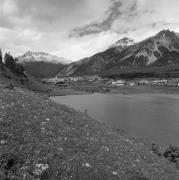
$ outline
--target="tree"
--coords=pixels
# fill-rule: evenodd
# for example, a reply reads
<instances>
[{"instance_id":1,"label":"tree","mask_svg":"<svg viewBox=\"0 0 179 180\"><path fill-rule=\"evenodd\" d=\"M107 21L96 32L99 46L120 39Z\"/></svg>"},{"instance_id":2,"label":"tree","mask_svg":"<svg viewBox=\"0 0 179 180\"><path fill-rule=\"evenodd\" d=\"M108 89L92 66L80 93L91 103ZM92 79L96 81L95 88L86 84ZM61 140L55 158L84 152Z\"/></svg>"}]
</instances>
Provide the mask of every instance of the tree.
<instances>
[{"instance_id":1,"label":"tree","mask_svg":"<svg viewBox=\"0 0 179 180\"><path fill-rule=\"evenodd\" d=\"M13 73L15 70L15 62L13 57L8 53L6 53L4 58L5 66L11 70Z\"/></svg>"},{"instance_id":2,"label":"tree","mask_svg":"<svg viewBox=\"0 0 179 180\"><path fill-rule=\"evenodd\" d=\"M6 53L4 58L5 66L11 70L12 72L20 75L24 75L24 69L23 65L17 63L17 59L15 59L8 53Z\"/></svg>"},{"instance_id":3,"label":"tree","mask_svg":"<svg viewBox=\"0 0 179 180\"><path fill-rule=\"evenodd\" d=\"M2 71L4 68L3 60L1 48L0 51L0 67Z\"/></svg>"},{"instance_id":4,"label":"tree","mask_svg":"<svg viewBox=\"0 0 179 180\"><path fill-rule=\"evenodd\" d=\"M3 62L2 53L0 48L0 64L4 63Z\"/></svg>"},{"instance_id":5,"label":"tree","mask_svg":"<svg viewBox=\"0 0 179 180\"><path fill-rule=\"evenodd\" d=\"M15 72L18 74L24 75L24 69L23 65L15 63Z\"/></svg>"}]
</instances>

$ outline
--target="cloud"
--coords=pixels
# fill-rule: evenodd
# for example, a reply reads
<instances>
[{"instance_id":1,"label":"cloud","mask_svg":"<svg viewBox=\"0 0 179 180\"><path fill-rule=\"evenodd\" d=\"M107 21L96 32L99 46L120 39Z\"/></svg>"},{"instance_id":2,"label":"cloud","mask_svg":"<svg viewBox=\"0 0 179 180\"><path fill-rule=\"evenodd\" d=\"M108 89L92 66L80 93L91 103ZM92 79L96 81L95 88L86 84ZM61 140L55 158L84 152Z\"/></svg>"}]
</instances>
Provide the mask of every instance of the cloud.
<instances>
[{"instance_id":1,"label":"cloud","mask_svg":"<svg viewBox=\"0 0 179 180\"><path fill-rule=\"evenodd\" d=\"M172 25L170 24L177 23L173 21L178 21L176 17L179 15L179 2L176 0L171 0L170 2L166 0L157 0L159 1L151 0L124 0L126 1L118 0L114 0L116 1L112 1L112 4L105 13L106 14L107 14L104 19L97 22L94 22L81 27L78 27L74 28L70 34L70 37L80 37L92 34L96 34L101 32L105 32L110 30L112 32L117 32L118 34L122 34L127 33L132 31L133 32L140 29L145 29L157 28L157 30L162 27L166 28L168 26Z\"/></svg>"},{"instance_id":2,"label":"cloud","mask_svg":"<svg viewBox=\"0 0 179 180\"><path fill-rule=\"evenodd\" d=\"M17 26L25 28L34 28L32 29L48 32L57 31L67 31L79 25L83 25L85 23L89 23L94 20L102 14L108 5L110 0L100 0L96 2L96 0L39 0L1 0L3 9L2 14L2 19L4 23L3 27L9 27L13 28ZM2 28L2 22L0 25ZM95 8L98 7L98 9ZM7 12L10 11L10 13Z\"/></svg>"},{"instance_id":3,"label":"cloud","mask_svg":"<svg viewBox=\"0 0 179 180\"><path fill-rule=\"evenodd\" d=\"M142 40L147 37L153 35L163 29L170 29L179 32L179 0L97 0L1 0L0 11L0 47L4 49L4 51L9 51L16 56L30 50L35 51L45 51L50 53L54 53L59 56L63 56L69 59L76 60L93 55L93 54L104 50L116 41L124 36L128 36L138 41Z\"/></svg>"},{"instance_id":4,"label":"cloud","mask_svg":"<svg viewBox=\"0 0 179 180\"><path fill-rule=\"evenodd\" d=\"M23 53L28 50L42 50L50 52L53 51L58 51L74 44L69 44L74 42L68 41L68 35L69 31L78 25L83 25L88 22L94 21L95 19L99 18L103 15L109 4L110 0L98 0L100 1L92 0L54 0L1 0L0 13L0 46L5 49L9 50L15 54L19 54Z\"/></svg>"},{"instance_id":5,"label":"cloud","mask_svg":"<svg viewBox=\"0 0 179 180\"><path fill-rule=\"evenodd\" d=\"M80 36L80 37L86 35L97 33L103 32L104 31L108 31L111 27L115 19L119 17L121 13L120 10L121 4L123 4L119 1L111 1L113 2L111 7L109 7L105 13L106 15L105 20L104 18L101 22L97 22L91 23L90 24L83 26L85 27L80 27L73 29L70 35L70 37L77 36L77 37Z\"/></svg>"}]
</instances>

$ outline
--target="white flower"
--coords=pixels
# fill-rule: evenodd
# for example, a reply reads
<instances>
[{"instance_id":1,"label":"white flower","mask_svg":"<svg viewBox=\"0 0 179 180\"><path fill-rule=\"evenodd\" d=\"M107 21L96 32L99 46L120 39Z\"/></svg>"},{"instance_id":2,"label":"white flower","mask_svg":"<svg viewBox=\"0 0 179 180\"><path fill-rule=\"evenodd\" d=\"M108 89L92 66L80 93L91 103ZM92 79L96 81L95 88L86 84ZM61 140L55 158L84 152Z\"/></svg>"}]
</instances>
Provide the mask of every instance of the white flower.
<instances>
[{"instance_id":1,"label":"white flower","mask_svg":"<svg viewBox=\"0 0 179 180\"><path fill-rule=\"evenodd\" d=\"M6 141L4 139L0 141L0 143L1 145L6 143Z\"/></svg>"},{"instance_id":2,"label":"white flower","mask_svg":"<svg viewBox=\"0 0 179 180\"><path fill-rule=\"evenodd\" d=\"M107 146L103 146L103 147L105 151L109 151L109 148Z\"/></svg>"},{"instance_id":3,"label":"white flower","mask_svg":"<svg viewBox=\"0 0 179 180\"><path fill-rule=\"evenodd\" d=\"M81 165L84 167L90 167L92 166L88 163L85 163Z\"/></svg>"},{"instance_id":4,"label":"white flower","mask_svg":"<svg viewBox=\"0 0 179 180\"><path fill-rule=\"evenodd\" d=\"M63 151L63 149L59 147L58 149L61 151Z\"/></svg>"},{"instance_id":5,"label":"white flower","mask_svg":"<svg viewBox=\"0 0 179 180\"><path fill-rule=\"evenodd\" d=\"M50 119L48 118L46 118L46 121L50 121Z\"/></svg>"},{"instance_id":6,"label":"white flower","mask_svg":"<svg viewBox=\"0 0 179 180\"><path fill-rule=\"evenodd\" d=\"M111 173L114 175L118 175L118 173L114 171Z\"/></svg>"},{"instance_id":7,"label":"white flower","mask_svg":"<svg viewBox=\"0 0 179 180\"><path fill-rule=\"evenodd\" d=\"M44 164L40 163L41 164L36 164L36 168L38 168L34 170L34 173L38 175L39 175L45 170L49 168L49 165L48 164Z\"/></svg>"}]
</instances>

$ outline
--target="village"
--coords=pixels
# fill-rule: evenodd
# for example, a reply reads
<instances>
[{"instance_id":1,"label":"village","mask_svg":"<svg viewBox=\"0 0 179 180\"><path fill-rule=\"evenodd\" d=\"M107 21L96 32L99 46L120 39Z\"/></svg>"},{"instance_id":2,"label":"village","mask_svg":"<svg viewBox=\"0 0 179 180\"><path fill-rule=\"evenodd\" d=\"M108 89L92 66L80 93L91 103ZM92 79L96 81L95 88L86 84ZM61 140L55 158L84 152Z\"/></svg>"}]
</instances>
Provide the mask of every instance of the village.
<instances>
[{"instance_id":1,"label":"village","mask_svg":"<svg viewBox=\"0 0 179 180\"><path fill-rule=\"evenodd\" d=\"M64 88L75 85L93 85L91 84L96 85L106 85L109 87L131 86L164 86L179 87L179 78L163 79L152 78L144 79L117 79L119 78L113 79L107 78L103 78L99 76L95 75L96 76L84 76L72 77L56 78L58 77L48 79L44 79L41 81L45 84L52 84L62 88Z\"/></svg>"}]
</instances>

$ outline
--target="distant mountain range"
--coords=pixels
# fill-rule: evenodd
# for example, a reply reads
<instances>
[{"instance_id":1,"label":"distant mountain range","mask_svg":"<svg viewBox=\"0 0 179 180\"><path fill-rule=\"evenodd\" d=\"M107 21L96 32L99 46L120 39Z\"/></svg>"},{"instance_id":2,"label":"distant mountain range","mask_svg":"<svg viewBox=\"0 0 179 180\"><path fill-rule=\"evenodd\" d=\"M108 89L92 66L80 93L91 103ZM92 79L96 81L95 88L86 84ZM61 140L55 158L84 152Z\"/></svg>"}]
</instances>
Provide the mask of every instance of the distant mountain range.
<instances>
[{"instance_id":1,"label":"distant mountain range","mask_svg":"<svg viewBox=\"0 0 179 180\"><path fill-rule=\"evenodd\" d=\"M27 72L32 75L38 78L46 78L55 76L58 72L68 64L72 62L62 57L55 56L44 52L32 52L30 51L19 57L17 59L18 63L23 64L24 67Z\"/></svg>"},{"instance_id":2,"label":"distant mountain range","mask_svg":"<svg viewBox=\"0 0 179 180\"><path fill-rule=\"evenodd\" d=\"M133 40L129 38L125 37L119 40L104 51L96 54L92 56L81 60L76 62L72 62L64 58L55 56L44 52L32 52L30 51L21 56L17 57L17 62L23 65L28 73L32 75L37 78L47 78L54 77L79 76L97 74L112 74L117 72L132 71L135 69L143 69L157 67L173 67L179 64L179 33L167 30L163 30L154 36L148 38L142 41L137 43Z\"/></svg>"},{"instance_id":3,"label":"distant mountain range","mask_svg":"<svg viewBox=\"0 0 179 180\"><path fill-rule=\"evenodd\" d=\"M131 39L126 37L118 41L108 49L103 52L101 52L92 56L70 64L63 68L57 75L57 77L72 76L77 76L93 74L98 74L116 71L120 71L126 69L144 68L149 67L173 66L179 64L179 34L168 30L164 30L153 36L148 38L140 42L136 43Z\"/></svg>"},{"instance_id":4,"label":"distant mountain range","mask_svg":"<svg viewBox=\"0 0 179 180\"><path fill-rule=\"evenodd\" d=\"M59 56L52 55L48 53L42 52L33 52L29 51L23 55L18 57L19 64L20 63L35 62L39 62L43 61L44 62L48 62L56 64L62 63L60 64L68 64L72 61L66 59L62 57L57 57Z\"/></svg>"}]
</instances>

